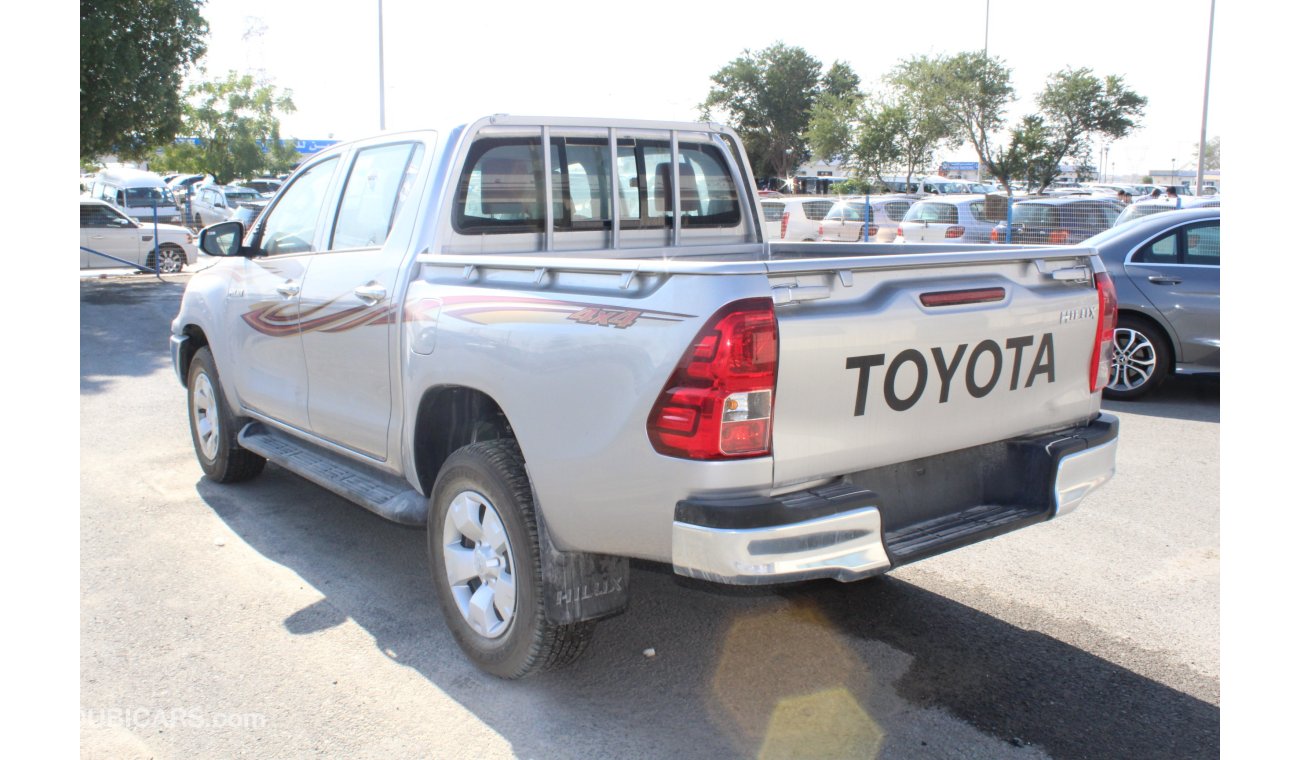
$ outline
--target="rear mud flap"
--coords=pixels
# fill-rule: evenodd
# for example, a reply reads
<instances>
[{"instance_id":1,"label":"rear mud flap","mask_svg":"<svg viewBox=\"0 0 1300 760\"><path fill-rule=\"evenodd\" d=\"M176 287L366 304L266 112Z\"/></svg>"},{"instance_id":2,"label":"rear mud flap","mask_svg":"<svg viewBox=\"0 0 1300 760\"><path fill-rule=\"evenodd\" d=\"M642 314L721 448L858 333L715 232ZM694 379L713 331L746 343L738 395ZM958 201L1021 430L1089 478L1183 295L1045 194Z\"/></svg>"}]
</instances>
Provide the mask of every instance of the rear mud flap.
<instances>
[{"instance_id":1,"label":"rear mud flap","mask_svg":"<svg viewBox=\"0 0 1300 760\"><path fill-rule=\"evenodd\" d=\"M550 623L562 625L614 616L622 612L627 607L630 566L628 558L609 555L561 551L555 547L540 513L537 517L542 570L542 590L545 601L545 614Z\"/></svg>"}]
</instances>

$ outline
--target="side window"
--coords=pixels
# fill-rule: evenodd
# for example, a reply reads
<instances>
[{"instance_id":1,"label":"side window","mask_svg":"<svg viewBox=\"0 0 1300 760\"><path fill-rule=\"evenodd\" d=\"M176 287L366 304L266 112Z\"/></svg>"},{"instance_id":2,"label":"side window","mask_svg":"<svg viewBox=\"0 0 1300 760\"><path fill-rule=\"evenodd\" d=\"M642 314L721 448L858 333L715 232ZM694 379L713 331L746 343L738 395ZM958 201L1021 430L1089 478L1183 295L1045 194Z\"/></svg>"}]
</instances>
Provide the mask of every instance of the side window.
<instances>
[{"instance_id":1,"label":"side window","mask_svg":"<svg viewBox=\"0 0 1300 760\"><path fill-rule=\"evenodd\" d=\"M1220 266L1220 226L1218 221L1190 225L1184 228L1187 244L1187 254L1185 264Z\"/></svg>"},{"instance_id":2,"label":"side window","mask_svg":"<svg viewBox=\"0 0 1300 760\"><path fill-rule=\"evenodd\" d=\"M280 195L263 222L258 246L264 255L279 255L314 251L313 241L319 216L326 199L325 195L338 159L333 157L311 167L294 181L285 192Z\"/></svg>"},{"instance_id":3,"label":"side window","mask_svg":"<svg viewBox=\"0 0 1300 760\"><path fill-rule=\"evenodd\" d=\"M1146 244L1133 256L1132 261L1136 263L1163 264L1178 264L1178 231L1172 231Z\"/></svg>"},{"instance_id":4,"label":"side window","mask_svg":"<svg viewBox=\"0 0 1300 760\"><path fill-rule=\"evenodd\" d=\"M832 201L805 201L802 205L806 217L811 220L816 221L821 221L829 211L832 205Z\"/></svg>"},{"instance_id":5,"label":"side window","mask_svg":"<svg viewBox=\"0 0 1300 760\"><path fill-rule=\"evenodd\" d=\"M981 201L975 201L970 204L969 209L972 216L976 219L980 220L985 219L985 203ZM956 223L955 219L953 223Z\"/></svg>"},{"instance_id":6,"label":"side window","mask_svg":"<svg viewBox=\"0 0 1300 760\"><path fill-rule=\"evenodd\" d=\"M609 148L607 141L599 139L554 137L551 142L551 154L553 217L556 230L605 229L607 221L612 219L609 206L612 193L610 186Z\"/></svg>"},{"instance_id":7,"label":"side window","mask_svg":"<svg viewBox=\"0 0 1300 760\"><path fill-rule=\"evenodd\" d=\"M679 146L679 153L683 164L680 169L682 222L685 227L727 227L737 225L740 220L739 196L721 151L712 145L686 143Z\"/></svg>"},{"instance_id":8,"label":"side window","mask_svg":"<svg viewBox=\"0 0 1300 760\"><path fill-rule=\"evenodd\" d=\"M95 204L83 204L81 208L81 228L103 228L115 226L112 221L122 217L118 214L114 213L111 209Z\"/></svg>"},{"instance_id":9,"label":"side window","mask_svg":"<svg viewBox=\"0 0 1300 760\"><path fill-rule=\"evenodd\" d=\"M777 222L781 221L784 211L784 203L777 203L763 202L762 209L764 215L765 221L772 222Z\"/></svg>"},{"instance_id":10,"label":"side window","mask_svg":"<svg viewBox=\"0 0 1300 760\"><path fill-rule=\"evenodd\" d=\"M474 142L458 183L453 223L456 231L462 234L541 232L544 223L543 196L541 183L542 163L539 138L486 138Z\"/></svg>"},{"instance_id":11,"label":"side window","mask_svg":"<svg viewBox=\"0 0 1300 760\"><path fill-rule=\"evenodd\" d=\"M402 143L362 149L355 157L342 194L329 248L354 248L379 246L383 244L414 180L412 164L418 172L418 164L424 147L416 143Z\"/></svg>"}]
</instances>

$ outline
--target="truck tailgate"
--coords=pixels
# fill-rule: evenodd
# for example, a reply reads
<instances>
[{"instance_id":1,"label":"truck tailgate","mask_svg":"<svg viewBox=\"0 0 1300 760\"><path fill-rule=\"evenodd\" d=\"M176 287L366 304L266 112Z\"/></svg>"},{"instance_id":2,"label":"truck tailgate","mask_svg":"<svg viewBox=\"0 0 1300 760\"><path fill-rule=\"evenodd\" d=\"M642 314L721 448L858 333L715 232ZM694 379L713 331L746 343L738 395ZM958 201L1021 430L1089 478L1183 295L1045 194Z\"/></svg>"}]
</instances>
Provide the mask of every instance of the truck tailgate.
<instances>
[{"instance_id":1,"label":"truck tailgate","mask_svg":"<svg viewBox=\"0 0 1300 760\"><path fill-rule=\"evenodd\" d=\"M1092 276L1097 261L1090 249L1016 249L986 254L930 254L829 260L773 262L768 274L777 308L780 353L772 427L775 484L778 488L1062 427L1088 419L1100 409L1100 394L1092 394L1089 374L1098 324L1098 295Z\"/></svg>"}]
</instances>

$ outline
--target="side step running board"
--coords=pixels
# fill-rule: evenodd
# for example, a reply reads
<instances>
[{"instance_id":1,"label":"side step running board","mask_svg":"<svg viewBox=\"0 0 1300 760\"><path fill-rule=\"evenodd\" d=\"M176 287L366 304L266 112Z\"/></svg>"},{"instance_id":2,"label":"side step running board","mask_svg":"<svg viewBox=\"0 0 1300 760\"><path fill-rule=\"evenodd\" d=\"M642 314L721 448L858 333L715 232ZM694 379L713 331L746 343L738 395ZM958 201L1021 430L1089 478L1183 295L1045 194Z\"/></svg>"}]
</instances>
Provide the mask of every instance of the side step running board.
<instances>
[{"instance_id":1,"label":"side step running board","mask_svg":"<svg viewBox=\"0 0 1300 760\"><path fill-rule=\"evenodd\" d=\"M376 471L364 465L256 422L245 425L237 437L241 446L298 475L391 521L412 526L423 526L426 522L427 501L423 494L413 488L403 479Z\"/></svg>"}]
</instances>

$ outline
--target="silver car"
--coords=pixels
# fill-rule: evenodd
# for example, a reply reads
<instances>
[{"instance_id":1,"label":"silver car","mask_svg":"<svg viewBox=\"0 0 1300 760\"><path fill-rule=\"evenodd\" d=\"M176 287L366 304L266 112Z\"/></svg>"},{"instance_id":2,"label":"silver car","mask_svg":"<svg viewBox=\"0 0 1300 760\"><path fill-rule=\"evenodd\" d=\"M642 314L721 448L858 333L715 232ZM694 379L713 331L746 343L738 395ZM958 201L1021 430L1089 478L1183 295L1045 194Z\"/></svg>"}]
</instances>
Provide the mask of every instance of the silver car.
<instances>
[{"instance_id":1,"label":"silver car","mask_svg":"<svg viewBox=\"0 0 1300 760\"><path fill-rule=\"evenodd\" d=\"M1220 361L1220 209L1197 208L1156 214L1101 232L1081 244L1097 248L1115 285L1120 308L1115 336L1111 378L1104 395L1113 399L1135 399L1156 389L1171 371L1190 373L1219 373Z\"/></svg>"},{"instance_id":2,"label":"silver car","mask_svg":"<svg viewBox=\"0 0 1300 760\"><path fill-rule=\"evenodd\" d=\"M894 242L925 243L988 243L992 229L997 222L985 219L985 195L968 195L940 196L920 201L911 206L898 226Z\"/></svg>"}]
</instances>

